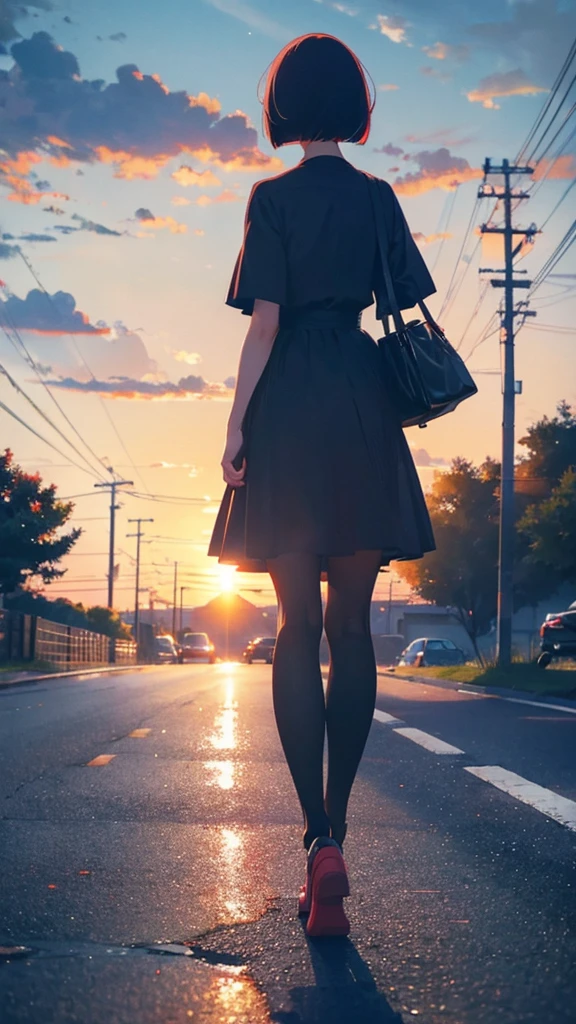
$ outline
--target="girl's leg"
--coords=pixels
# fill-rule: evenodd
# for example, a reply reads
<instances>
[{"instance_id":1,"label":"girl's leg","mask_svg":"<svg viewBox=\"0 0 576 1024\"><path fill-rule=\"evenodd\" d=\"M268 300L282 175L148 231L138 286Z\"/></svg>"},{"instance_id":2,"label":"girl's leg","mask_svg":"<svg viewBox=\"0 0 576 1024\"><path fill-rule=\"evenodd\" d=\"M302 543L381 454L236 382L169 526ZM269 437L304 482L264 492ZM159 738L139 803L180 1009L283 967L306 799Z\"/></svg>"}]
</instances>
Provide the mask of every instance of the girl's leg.
<instances>
[{"instance_id":1,"label":"girl's leg","mask_svg":"<svg viewBox=\"0 0 576 1024\"><path fill-rule=\"evenodd\" d=\"M320 556L290 552L268 560L267 565L278 597L278 630L273 662L273 704L279 735L302 808L305 822L304 844L307 850L316 836L329 835L329 822L324 806L323 783L323 753L325 733L325 703L319 656L319 648L323 625L320 583Z\"/></svg>"},{"instance_id":2,"label":"girl's leg","mask_svg":"<svg viewBox=\"0 0 576 1024\"><path fill-rule=\"evenodd\" d=\"M329 765L325 805L332 827L332 836L339 842L344 841L346 816L349 796L372 722L376 693L376 665L370 629L370 609L372 594L380 565L381 551L358 551L352 556L330 557L328 565L328 594L324 624L330 650L330 661L326 705Z\"/></svg>"}]
</instances>

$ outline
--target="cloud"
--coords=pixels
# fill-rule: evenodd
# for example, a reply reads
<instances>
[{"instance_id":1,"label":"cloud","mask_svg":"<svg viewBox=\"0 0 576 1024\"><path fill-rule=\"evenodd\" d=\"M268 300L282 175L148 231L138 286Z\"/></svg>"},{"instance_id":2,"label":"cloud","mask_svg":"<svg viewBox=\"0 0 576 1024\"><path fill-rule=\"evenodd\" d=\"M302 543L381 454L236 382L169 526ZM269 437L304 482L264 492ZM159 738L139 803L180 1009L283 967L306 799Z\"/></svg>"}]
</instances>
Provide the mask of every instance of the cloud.
<instances>
[{"instance_id":1,"label":"cloud","mask_svg":"<svg viewBox=\"0 0 576 1024\"><path fill-rule=\"evenodd\" d=\"M19 32L15 26L15 20L29 16L29 12L28 8L33 8L46 11L52 10L53 6L49 0L29 0L24 4L20 3L19 0L3 0L0 12L0 42L7 42L20 36Z\"/></svg>"},{"instance_id":2,"label":"cloud","mask_svg":"<svg viewBox=\"0 0 576 1024\"><path fill-rule=\"evenodd\" d=\"M421 468L430 467L445 467L449 465L449 463L444 457L431 457L427 450L423 448L415 448L413 442L410 442L411 453L415 463L415 465Z\"/></svg>"},{"instance_id":3,"label":"cloud","mask_svg":"<svg viewBox=\"0 0 576 1024\"><path fill-rule=\"evenodd\" d=\"M19 246L7 244L0 240L0 260L6 260L12 258L17 255L19 251Z\"/></svg>"},{"instance_id":4,"label":"cloud","mask_svg":"<svg viewBox=\"0 0 576 1024\"><path fill-rule=\"evenodd\" d=\"M192 365L196 365L202 361L202 356L198 353L181 350L168 349L173 358L177 361Z\"/></svg>"},{"instance_id":5,"label":"cloud","mask_svg":"<svg viewBox=\"0 0 576 1024\"><path fill-rule=\"evenodd\" d=\"M411 24L405 19L401 17L378 14L376 17L376 25L370 25L370 28L376 29L396 44L407 43L406 34L406 30Z\"/></svg>"},{"instance_id":6,"label":"cloud","mask_svg":"<svg viewBox=\"0 0 576 1024\"><path fill-rule=\"evenodd\" d=\"M146 229L155 230L160 230L166 227L172 234L179 234L186 233L188 229L187 225L176 221L173 217L169 216L165 217L155 217L150 210L143 208L139 208L135 213L135 217Z\"/></svg>"},{"instance_id":7,"label":"cloud","mask_svg":"<svg viewBox=\"0 0 576 1024\"><path fill-rule=\"evenodd\" d=\"M377 90L386 92L387 91L396 91L400 88L399 85L392 83L382 83L377 86Z\"/></svg>"},{"instance_id":8,"label":"cloud","mask_svg":"<svg viewBox=\"0 0 576 1024\"><path fill-rule=\"evenodd\" d=\"M191 204L191 200L185 197L181 196L175 196L171 198L171 204L175 206L186 206Z\"/></svg>"},{"instance_id":9,"label":"cloud","mask_svg":"<svg viewBox=\"0 0 576 1024\"><path fill-rule=\"evenodd\" d=\"M171 177L184 187L197 186L204 188L205 187L218 186L222 184L220 180L208 169L199 172L187 165L183 165L172 173Z\"/></svg>"},{"instance_id":10,"label":"cloud","mask_svg":"<svg viewBox=\"0 0 576 1024\"><path fill-rule=\"evenodd\" d=\"M428 77L435 78L444 83L451 81L451 76L448 74L446 74L431 66L421 66L420 69L420 73Z\"/></svg>"},{"instance_id":11,"label":"cloud","mask_svg":"<svg viewBox=\"0 0 576 1024\"><path fill-rule=\"evenodd\" d=\"M455 147L468 144L475 141L474 138L465 136L461 137L459 129L442 128L432 132L419 135L411 134L405 136L405 140L413 144L440 144L446 147Z\"/></svg>"},{"instance_id":12,"label":"cloud","mask_svg":"<svg viewBox=\"0 0 576 1024\"><path fill-rule=\"evenodd\" d=\"M279 23L269 18L247 3L236 0L204 0L204 2L218 10L235 18L245 24L250 28L283 42L288 42L291 36L291 32Z\"/></svg>"},{"instance_id":13,"label":"cloud","mask_svg":"<svg viewBox=\"0 0 576 1024\"><path fill-rule=\"evenodd\" d=\"M2 240L16 240L34 243L35 242L55 242L57 239L50 235L46 234L27 233L19 236L14 236L10 234L2 234Z\"/></svg>"},{"instance_id":14,"label":"cloud","mask_svg":"<svg viewBox=\"0 0 576 1024\"><path fill-rule=\"evenodd\" d=\"M207 195L202 195L191 202L200 206L205 206L223 203L241 201L242 197L228 188L217 195L212 197Z\"/></svg>"},{"instance_id":15,"label":"cloud","mask_svg":"<svg viewBox=\"0 0 576 1024\"><path fill-rule=\"evenodd\" d=\"M284 170L284 163L278 158L259 151L257 133L242 110L222 117L220 103L203 92L193 96L184 91L172 92L157 75L143 74L134 63L117 68L115 83L82 79L76 55L58 47L48 32L36 32L30 38L11 45L14 67L0 76L0 105L3 111L3 146L11 162L26 154L36 161L43 158L65 165L71 162L100 162L112 165L120 179L154 178L172 158L189 153L202 163L210 163L228 170L265 171Z\"/></svg>"},{"instance_id":16,"label":"cloud","mask_svg":"<svg viewBox=\"0 0 576 1024\"><path fill-rule=\"evenodd\" d=\"M395 156L402 154L405 151L400 147L396 146L391 143L387 143L381 147L377 148L376 147L372 150L377 153L383 153L388 155Z\"/></svg>"},{"instance_id":17,"label":"cloud","mask_svg":"<svg viewBox=\"0 0 576 1024\"><path fill-rule=\"evenodd\" d=\"M538 163L533 176L533 180L539 180L545 176L550 180L571 179L576 177L576 155L572 154L564 154L555 159L553 158L545 158Z\"/></svg>"},{"instance_id":18,"label":"cloud","mask_svg":"<svg viewBox=\"0 0 576 1024\"><path fill-rule=\"evenodd\" d=\"M533 77L550 82L557 74L559 63L568 50L569 43L576 33L576 7L561 0L530 0L530 2L520 2L496 5L499 9L505 11L508 16L506 20L496 21L487 20L468 26L467 30L477 44L481 44L505 58L509 63L525 66Z\"/></svg>"},{"instance_id":19,"label":"cloud","mask_svg":"<svg viewBox=\"0 0 576 1024\"><path fill-rule=\"evenodd\" d=\"M87 315L77 309L74 297L69 293L59 291L50 295L38 289L30 290L24 300L12 294L5 300L0 299L0 309L3 321L9 323L17 328L47 334L101 334L109 332L91 324Z\"/></svg>"},{"instance_id":20,"label":"cloud","mask_svg":"<svg viewBox=\"0 0 576 1024\"><path fill-rule=\"evenodd\" d=\"M121 31L115 33L108 36L108 39L112 41L122 42L126 41L127 37L126 33Z\"/></svg>"},{"instance_id":21,"label":"cloud","mask_svg":"<svg viewBox=\"0 0 576 1024\"><path fill-rule=\"evenodd\" d=\"M80 380L68 377L60 380L50 380L46 382L50 387L119 399L168 400L197 398L208 399L228 399L232 398L231 389L223 383L210 383L201 378L190 374L175 383L167 381L150 381L119 376L113 379L103 380L92 379Z\"/></svg>"},{"instance_id":22,"label":"cloud","mask_svg":"<svg viewBox=\"0 0 576 1024\"><path fill-rule=\"evenodd\" d=\"M434 151L423 151L410 155L409 159L419 165L419 169L416 173L410 172L396 179L394 183L395 191L400 194L415 195L429 191L435 188L450 190L466 181L483 176L480 168L472 168L466 159L455 156L444 146Z\"/></svg>"},{"instance_id":23,"label":"cloud","mask_svg":"<svg viewBox=\"0 0 576 1024\"><path fill-rule=\"evenodd\" d=\"M418 244L425 245L433 244L435 242L445 240L451 238L452 234L448 232L443 232L426 235L421 232L413 232L412 237Z\"/></svg>"},{"instance_id":24,"label":"cloud","mask_svg":"<svg viewBox=\"0 0 576 1024\"><path fill-rule=\"evenodd\" d=\"M121 237L122 233L118 231L109 228L101 224L92 221L77 214L73 214L71 219L79 223L80 227L76 230L93 232L101 235Z\"/></svg>"},{"instance_id":25,"label":"cloud","mask_svg":"<svg viewBox=\"0 0 576 1024\"><path fill-rule=\"evenodd\" d=\"M201 470L196 465L187 463L177 464L165 461L161 461L150 464L148 468L153 469L167 470L178 469L185 469L189 470L188 477L192 478L196 478Z\"/></svg>"},{"instance_id":26,"label":"cloud","mask_svg":"<svg viewBox=\"0 0 576 1024\"><path fill-rule=\"evenodd\" d=\"M78 222L79 226L67 225L61 224L53 226L52 230L57 231L65 235L81 231L86 231L106 236L121 237L127 232L120 232L85 218L78 214L73 214L71 219Z\"/></svg>"},{"instance_id":27,"label":"cloud","mask_svg":"<svg viewBox=\"0 0 576 1024\"><path fill-rule=\"evenodd\" d=\"M431 59L441 60L452 59L459 62L466 60L469 55L469 47L465 45L454 45L445 43L438 41L432 46L425 46L421 48Z\"/></svg>"},{"instance_id":28,"label":"cloud","mask_svg":"<svg viewBox=\"0 0 576 1024\"><path fill-rule=\"evenodd\" d=\"M530 81L521 68L502 73L495 73L482 79L476 89L465 94L470 102L481 102L484 108L491 109L499 109L499 105L494 102L494 98L523 95L533 95L550 91L546 88L539 86Z\"/></svg>"},{"instance_id":29,"label":"cloud","mask_svg":"<svg viewBox=\"0 0 576 1024\"><path fill-rule=\"evenodd\" d=\"M53 205L49 205L48 207L44 207L42 211L50 213L54 215L63 215L66 213L63 209Z\"/></svg>"}]
</instances>

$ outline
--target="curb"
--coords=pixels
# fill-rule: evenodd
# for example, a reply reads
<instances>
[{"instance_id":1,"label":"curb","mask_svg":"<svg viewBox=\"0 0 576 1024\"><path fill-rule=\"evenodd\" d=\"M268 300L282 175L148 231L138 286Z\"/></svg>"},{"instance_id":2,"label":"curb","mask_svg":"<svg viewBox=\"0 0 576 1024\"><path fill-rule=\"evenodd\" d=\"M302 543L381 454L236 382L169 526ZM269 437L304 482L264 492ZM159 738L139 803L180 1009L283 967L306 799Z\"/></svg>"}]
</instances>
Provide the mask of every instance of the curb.
<instances>
[{"instance_id":1,"label":"curb","mask_svg":"<svg viewBox=\"0 0 576 1024\"><path fill-rule=\"evenodd\" d=\"M552 701L559 706L563 705L570 708L576 708L576 700L564 697L558 697L551 694L538 694L533 692L499 687L481 686L455 680L440 679L436 677L409 675L400 675L380 668L377 673L393 679L399 679L417 683L424 683L446 689L456 689L488 696L506 697L529 700L535 703L544 703Z\"/></svg>"},{"instance_id":2,"label":"curb","mask_svg":"<svg viewBox=\"0 0 576 1024\"><path fill-rule=\"evenodd\" d=\"M15 678L4 680L0 678L0 690L5 687L33 684L43 681L91 675L110 674L115 672L138 671L155 666L144 664L135 664L133 665L118 665L95 667L89 667L72 671L36 674L31 674L24 678Z\"/></svg>"}]
</instances>

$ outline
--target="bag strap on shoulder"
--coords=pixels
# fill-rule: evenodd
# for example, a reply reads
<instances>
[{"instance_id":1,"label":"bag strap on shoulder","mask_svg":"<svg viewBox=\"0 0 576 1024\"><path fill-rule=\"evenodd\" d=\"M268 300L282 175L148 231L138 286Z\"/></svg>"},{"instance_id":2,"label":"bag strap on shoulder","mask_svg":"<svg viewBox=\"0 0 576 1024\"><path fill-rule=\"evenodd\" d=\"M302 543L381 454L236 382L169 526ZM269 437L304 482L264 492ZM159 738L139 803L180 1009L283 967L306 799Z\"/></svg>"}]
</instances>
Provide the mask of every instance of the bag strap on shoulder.
<instances>
[{"instance_id":1,"label":"bag strap on shoulder","mask_svg":"<svg viewBox=\"0 0 576 1024\"><path fill-rule=\"evenodd\" d=\"M406 328L398 303L391 274L388 256L390 245L386 221L386 212L379 180L374 177L365 176L373 211L379 253L388 304L391 310L396 331L400 332ZM426 321L440 331L423 300L418 300L418 305ZM388 315L384 315L382 320L385 336L390 333Z\"/></svg>"}]
</instances>

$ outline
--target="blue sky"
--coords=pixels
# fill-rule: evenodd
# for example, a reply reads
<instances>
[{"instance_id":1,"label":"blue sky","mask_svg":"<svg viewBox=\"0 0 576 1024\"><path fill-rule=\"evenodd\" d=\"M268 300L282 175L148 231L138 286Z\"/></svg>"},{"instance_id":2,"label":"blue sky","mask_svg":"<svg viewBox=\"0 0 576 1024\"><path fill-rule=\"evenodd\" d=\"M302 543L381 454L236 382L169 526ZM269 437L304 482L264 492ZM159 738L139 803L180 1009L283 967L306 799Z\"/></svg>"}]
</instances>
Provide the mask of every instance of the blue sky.
<instances>
[{"instance_id":1,"label":"blue sky","mask_svg":"<svg viewBox=\"0 0 576 1024\"><path fill-rule=\"evenodd\" d=\"M167 504L126 498L125 515L155 515L157 535L189 538L183 552L195 572L218 575L205 549L222 486L219 461L245 321L222 303L241 238L246 198L254 182L296 164L302 154L298 146L273 151L262 135L257 83L279 49L296 35L320 30L340 37L355 50L373 79L377 95L371 136L365 147L343 146L347 159L392 182L438 287L430 307L438 314L452 273L462 274L468 264L456 262L487 156L514 158L538 114L576 33L576 4L552 0L517 0L479 5L411 0L394 4L301 0L243 3L232 0L166 0L162 5L133 0L104 0L89 10L77 0L29 5L27 16L10 0L0 37L3 41L0 128L0 264L3 306L61 405L95 452L125 475L138 467L140 491L214 499L203 506ZM518 376L525 384L518 402L518 432L538 415L552 414L560 397L576 402L574 335L537 329L540 322L566 329L574 322L574 280L554 278L538 292L538 316L518 335ZM499 454L500 376L479 374L480 396L456 414L410 437L426 486L434 467L461 453L475 460ZM3 435L27 469L38 466L66 495L90 490L93 484L21 426L4 417ZM515 212L518 224L544 223L576 171L573 139L553 164L542 159L534 198ZM463 284L443 323L457 343L481 294L477 266L498 264L497 250L475 251ZM567 198L521 263L533 275L556 246L573 217L574 202ZM102 586L103 563L87 553L105 550L105 522L86 523L85 559L76 558L70 574L94 601L103 598L81 581L77 563ZM47 394L5 335L0 333L0 360L40 406L48 408ZM467 357L501 296L488 290L461 348ZM472 371L499 368L498 334L488 337L469 358ZM30 405L3 381L2 399L56 444L58 438L33 417ZM30 266L51 297L62 291L73 299L53 298L36 307L27 295L36 285ZM155 542L157 562L177 557L178 542ZM89 520L95 499L80 499L77 514ZM105 112L95 109L92 92L106 94ZM575 273L570 252L556 273ZM379 328L368 311L363 324L376 337ZM190 599L211 596L203 583ZM476 244L472 235L462 255L467 259ZM118 89L106 90L122 67ZM474 224L491 212L484 202Z\"/></svg>"}]
</instances>

